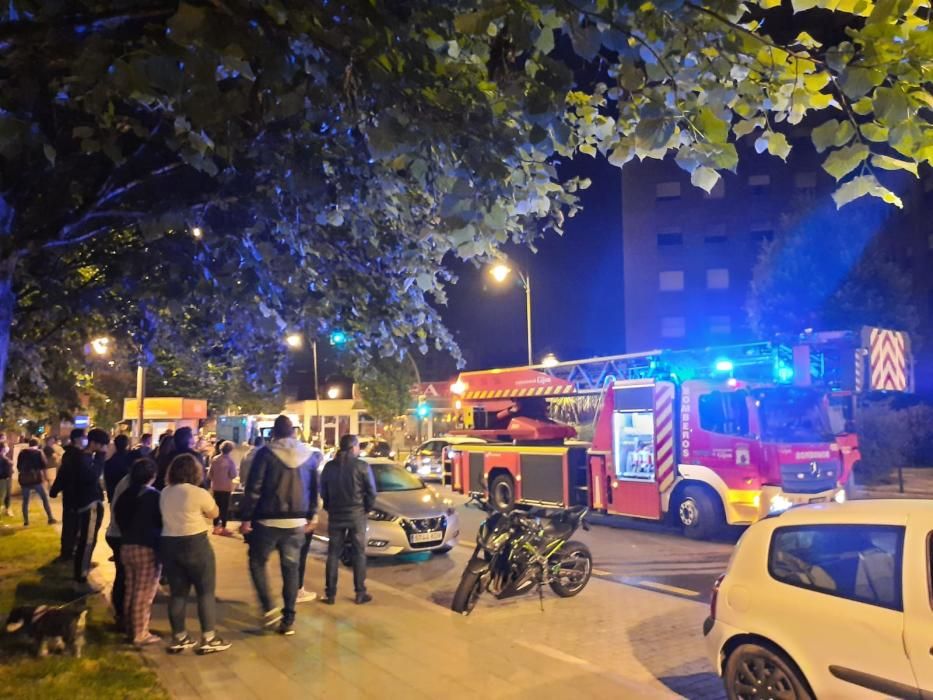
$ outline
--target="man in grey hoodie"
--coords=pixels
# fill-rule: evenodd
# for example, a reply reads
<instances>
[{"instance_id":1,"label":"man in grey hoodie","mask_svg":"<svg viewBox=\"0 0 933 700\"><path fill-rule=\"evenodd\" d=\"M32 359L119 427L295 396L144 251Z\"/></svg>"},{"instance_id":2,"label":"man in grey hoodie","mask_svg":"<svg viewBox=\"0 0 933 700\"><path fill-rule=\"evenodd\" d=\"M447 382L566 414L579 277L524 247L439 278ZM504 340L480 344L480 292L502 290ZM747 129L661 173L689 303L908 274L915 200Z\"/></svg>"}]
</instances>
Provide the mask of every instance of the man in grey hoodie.
<instances>
[{"instance_id":1,"label":"man in grey hoodie","mask_svg":"<svg viewBox=\"0 0 933 700\"><path fill-rule=\"evenodd\" d=\"M240 530L249 544L249 569L263 612L263 627L269 629L278 625L278 632L286 636L293 635L297 594L299 583L299 559L306 532L312 532L317 521L316 513L318 494L316 466L317 457L311 449L293 437L294 429L288 417L280 415L274 423L271 442L257 452L250 468L239 512ZM272 605L266 573L267 562L273 550L278 550L283 584L283 605L281 612Z\"/></svg>"}]
</instances>

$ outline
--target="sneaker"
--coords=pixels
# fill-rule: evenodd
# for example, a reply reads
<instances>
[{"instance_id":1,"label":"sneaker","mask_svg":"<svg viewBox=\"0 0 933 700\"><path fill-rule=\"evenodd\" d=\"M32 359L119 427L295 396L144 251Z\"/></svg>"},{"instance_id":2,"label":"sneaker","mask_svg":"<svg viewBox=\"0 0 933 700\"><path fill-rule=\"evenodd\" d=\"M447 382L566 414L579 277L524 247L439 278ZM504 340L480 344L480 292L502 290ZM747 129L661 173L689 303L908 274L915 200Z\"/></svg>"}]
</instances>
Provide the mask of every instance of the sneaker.
<instances>
[{"instance_id":1,"label":"sneaker","mask_svg":"<svg viewBox=\"0 0 933 700\"><path fill-rule=\"evenodd\" d=\"M167 648L167 652L171 654L177 654L197 646L197 642L193 638L186 634L180 638L175 637L172 642Z\"/></svg>"},{"instance_id":2,"label":"sneaker","mask_svg":"<svg viewBox=\"0 0 933 700\"><path fill-rule=\"evenodd\" d=\"M278 624L282 619L282 614L281 609L275 608L263 614L262 621L262 625L263 629L270 630Z\"/></svg>"},{"instance_id":3,"label":"sneaker","mask_svg":"<svg viewBox=\"0 0 933 700\"><path fill-rule=\"evenodd\" d=\"M219 637L216 636L209 640L204 640L203 639L196 652L200 655L205 655L225 651L231 647L231 643L225 641Z\"/></svg>"},{"instance_id":4,"label":"sneaker","mask_svg":"<svg viewBox=\"0 0 933 700\"><path fill-rule=\"evenodd\" d=\"M361 593L357 593L355 599L355 603L359 605L368 603L372 601L373 599L372 595L366 592Z\"/></svg>"},{"instance_id":5,"label":"sneaker","mask_svg":"<svg viewBox=\"0 0 933 700\"><path fill-rule=\"evenodd\" d=\"M139 640L134 640L133 645L139 648L155 644L161 641L161 637L157 635L152 633L148 633L143 639Z\"/></svg>"},{"instance_id":6,"label":"sneaker","mask_svg":"<svg viewBox=\"0 0 933 700\"><path fill-rule=\"evenodd\" d=\"M312 591L308 591L303 588L300 588L297 593L296 603L301 603L310 602L314 601L317 597L316 593Z\"/></svg>"},{"instance_id":7,"label":"sneaker","mask_svg":"<svg viewBox=\"0 0 933 700\"><path fill-rule=\"evenodd\" d=\"M293 623L287 623L283 620L280 624L277 630L278 634L285 636L293 636L296 634Z\"/></svg>"},{"instance_id":8,"label":"sneaker","mask_svg":"<svg viewBox=\"0 0 933 700\"><path fill-rule=\"evenodd\" d=\"M333 605L335 604L335 600L334 596L330 595L327 595L321 599L322 604Z\"/></svg>"}]
</instances>

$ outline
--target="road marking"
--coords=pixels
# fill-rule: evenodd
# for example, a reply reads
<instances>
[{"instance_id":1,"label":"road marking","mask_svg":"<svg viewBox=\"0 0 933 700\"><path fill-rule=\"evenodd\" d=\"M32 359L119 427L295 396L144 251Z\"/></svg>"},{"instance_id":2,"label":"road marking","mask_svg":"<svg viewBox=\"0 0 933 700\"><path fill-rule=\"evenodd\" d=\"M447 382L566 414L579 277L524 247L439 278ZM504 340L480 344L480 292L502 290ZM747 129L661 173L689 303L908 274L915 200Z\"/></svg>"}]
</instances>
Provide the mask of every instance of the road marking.
<instances>
[{"instance_id":1,"label":"road marking","mask_svg":"<svg viewBox=\"0 0 933 700\"><path fill-rule=\"evenodd\" d=\"M658 582L641 580L633 583L638 586L646 587L660 591L691 597L696 597L700 595L699 592Z\"/></svg>"},{"instance_id":2,"label":"road marking","mask_svg":"<svg viewBox=\"0 0 933 700\"><path fill-rule=\"evenodd\" d=\"M592 574L598 576L605 577L612 576L611 572L602 569L592 568Z\"/></svg>"}]
</instances>

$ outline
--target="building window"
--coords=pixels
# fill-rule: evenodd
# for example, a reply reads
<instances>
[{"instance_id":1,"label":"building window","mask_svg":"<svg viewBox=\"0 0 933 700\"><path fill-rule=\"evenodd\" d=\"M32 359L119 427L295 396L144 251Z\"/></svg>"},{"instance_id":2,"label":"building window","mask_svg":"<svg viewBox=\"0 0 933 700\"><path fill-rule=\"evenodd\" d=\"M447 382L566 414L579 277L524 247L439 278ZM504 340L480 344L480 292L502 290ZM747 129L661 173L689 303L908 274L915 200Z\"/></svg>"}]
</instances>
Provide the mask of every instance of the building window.
<instances>
[{"instance_id":1,"label":"building window","mask_svg":"<svg viewBox=\"0 0 933 700\"><path fill-rule=\"evenodd\" d=\"M659 275L659 289L662 291L682 291L684 288L684 272L681 270L674 270L672 271L662 271Z\"/></svg>"},{"instance_id":2,"label":"building window","mask_svg":"<svg viewBox=\"0 0 933 700\"><path fill-rule=\"evenodd\" d=\"M709 329L711 334L718 335L728 335L732 333L731 321L731 317L727 315L715 315L710 317L709 322Z\"/></svg>"},{"instance_id":3,"label":"building window","mask_svg":"<svg viewBox=\"0 0 933 700\"><path fill-rule=\"evenodd\" d=\"M724 268L713 268L707 270L706 275L707 289L728 289L730 285L729 270Z\"/></svg>"},{"instance_id":4,"label":"building window","mask_svg":"<svg viewBox=\"0 0 933 700\"><path fill-rule=\"evenodd\" d=\"M753 175L749 177L748 183L753 195L761 195L766 194L771 183L770 175L764 174L766 175Z\"/></svg>"},{"instance_id":5,"label":"building window","mask_svg":"<svg viewBox=\"0 0 933 700\"><path fill-rule=\"evenodd\" d=\"M683 233L661 233L657 235L657 243L658 247L664 247L679 246L683 244Z\"/></svg>"},{"instance_id":6,"label":"building window","mask_svg":"<svg viewBox=\"0 0 933 700\"><path fill-rule=\"evenodd\" d=\"M751 236L752 240L755 244L759 245L765 242L771 242L774 238L774 231L769 228L756 228L751 231Z\"/></svg>"},{"instance_id":7,"label":"building window","mask_svg":"<svg viewBox=\"0 0 933 700\"><path fill-rule=\"evenodd\" d=\"M681 338L685 336L686 329L685 326L685 318L682 316L673 316L671 317L662 317L661 322L661 336L665 338Z\"/></svg>"},{"instance_id":8,"label":"building window","mask_svg":"<svg viewBox=\"0 0 933 700\"><path fill-rule=\"evenodd\" d=\"M704 192L704 199L723 199L725 196L725 185L724 178L721 176L710 192Z\"/></svg>"},{"instance_id":9,"label":"building window","mask_svg":"<svg viewBox=\"0 0 933 700\"><path fill-rule=\"evenodd\" d=\"M708 244L719 244L727 242L728 238L725 234L715 234L713 235L708 235L704 237L704 242Z\"/></svg>"},{"instance_id":10,"label":"building window","mask_svg":"<svg viewBox=\"0 0 933 700\"><path fill-rule=\"evenodd\" d=\"M797 190L801 190L807 192L815 192L817 184L817 177L816 172L810 171L796 173L794 176L794 185Z\"/></svg>"},{"instance_id":11,"label":"building window","mask_svg":"<svg viewBox=\"0 0 933 700\"><path fill-rule=\"evenodd\" d=\"M661 182L656 185L656 200L661 201L667 201L679 199L681 195L681 187L680 182L674 181L670 182Z\"/></svg>"}]
</instances>

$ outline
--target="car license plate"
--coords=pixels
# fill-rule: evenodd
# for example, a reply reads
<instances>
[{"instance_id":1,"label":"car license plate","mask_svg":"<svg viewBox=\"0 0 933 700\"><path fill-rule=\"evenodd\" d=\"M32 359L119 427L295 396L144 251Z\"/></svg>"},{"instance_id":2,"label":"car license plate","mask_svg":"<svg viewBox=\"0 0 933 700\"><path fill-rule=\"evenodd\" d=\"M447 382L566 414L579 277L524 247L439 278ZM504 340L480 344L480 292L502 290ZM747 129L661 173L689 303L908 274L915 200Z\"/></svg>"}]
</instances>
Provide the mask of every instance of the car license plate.
<instances>
[{"instance_id":1,"label":"car license plate","mask_svg":"<svg viewBox=\"0 0 933 700\"><path fill-rule=\"evenodd\" d=\"M443 531L432 531L431 532L413 533L410 537L411 544L418 544L443 540Z\"/></svg>"}]
</instances>

